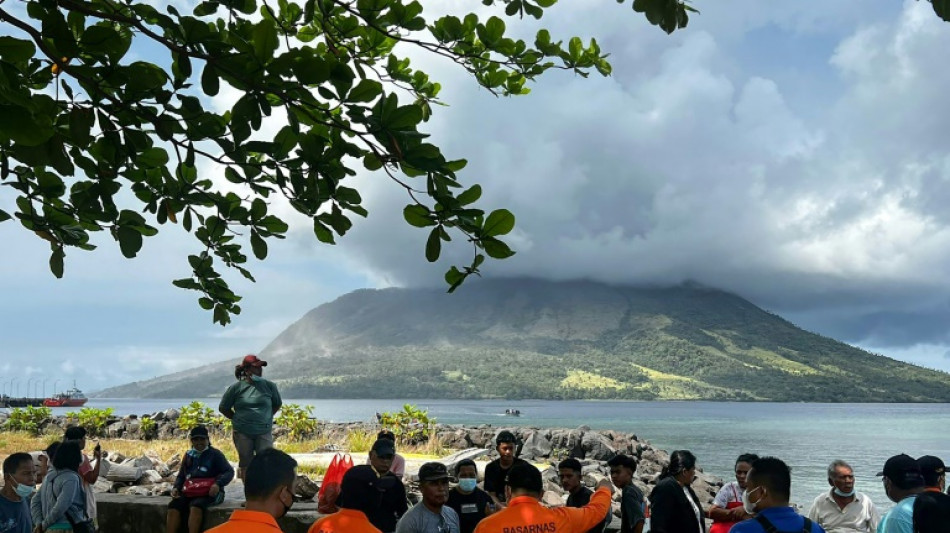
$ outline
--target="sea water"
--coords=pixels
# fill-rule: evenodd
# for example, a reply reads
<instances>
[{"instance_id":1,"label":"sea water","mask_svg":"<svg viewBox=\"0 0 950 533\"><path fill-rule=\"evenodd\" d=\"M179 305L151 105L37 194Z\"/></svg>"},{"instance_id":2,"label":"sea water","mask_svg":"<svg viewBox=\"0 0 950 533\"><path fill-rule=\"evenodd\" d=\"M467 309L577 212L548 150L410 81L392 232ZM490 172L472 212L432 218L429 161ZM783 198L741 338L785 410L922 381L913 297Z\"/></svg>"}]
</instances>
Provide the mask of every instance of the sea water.
<instances>
[{"instance_id":1,"label":"sea water","mask_svg":"<svg viewBox=\"0 0 950 533\"><path fill-rule=\"evenodd\" d=\"M702 469L727 481L733 479L734 460L739 454L748 452L779 457L793 467L792 501L806 510L815 496L828 489L826 467L833 459L842 459L854 466L857 490L867 494L883 510L892 505L885 495L881 480L876 475L888 457L902 452L912 456L935 455L950 463L950 404L855 404L580 401L426 400L289 400L284 401L313 406L313 415L322 420L338 422L375 420L375 413L401 409L406 402L425 409L440 422L452 424L575 428L584 424L594 429L610 429L633 433L663 450L687 449L695 454ZM144 414L188 404L191 400L169 400L91 399L87 407L113 407L117 414ZM520 409L521 417L504 416L505 409ZM204 402L215 409L217 400L209 399ZM77 409L53 409L58 414Z\"/></svg>"}]
</instances>

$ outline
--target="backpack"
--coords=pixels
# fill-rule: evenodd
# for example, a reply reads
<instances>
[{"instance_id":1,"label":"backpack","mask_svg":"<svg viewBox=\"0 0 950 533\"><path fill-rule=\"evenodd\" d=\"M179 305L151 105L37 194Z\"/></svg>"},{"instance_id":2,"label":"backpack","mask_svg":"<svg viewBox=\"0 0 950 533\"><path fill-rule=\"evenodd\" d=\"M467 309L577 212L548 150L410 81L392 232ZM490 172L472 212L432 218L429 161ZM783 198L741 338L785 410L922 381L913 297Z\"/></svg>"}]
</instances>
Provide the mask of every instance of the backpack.
<instances>
[{"instance_id":1,"label":"backpack","mask_svg":"<svg viewBox=\"0 0 950 533\"><path fill-rule=\"evenodd\" d=\"M784 532L777 529L768 519L761 515L757 515L755 519L763 528L766 533L800 533L796 531L792 532ZM812 533L812 521L806 517L804 521L802 533Z\"/></svg>"},{"instance_id":2,"label":"backpack","mask_svg":"<svg viewBox=\"0 0 950 533\"><path fill-rule=\"evenodd\" d=\"M913 505L913 533L943 533L947 531L947 524L950 524L950 496L944 493L927 491L918 494Z\"/></svg>"}]
</instances>

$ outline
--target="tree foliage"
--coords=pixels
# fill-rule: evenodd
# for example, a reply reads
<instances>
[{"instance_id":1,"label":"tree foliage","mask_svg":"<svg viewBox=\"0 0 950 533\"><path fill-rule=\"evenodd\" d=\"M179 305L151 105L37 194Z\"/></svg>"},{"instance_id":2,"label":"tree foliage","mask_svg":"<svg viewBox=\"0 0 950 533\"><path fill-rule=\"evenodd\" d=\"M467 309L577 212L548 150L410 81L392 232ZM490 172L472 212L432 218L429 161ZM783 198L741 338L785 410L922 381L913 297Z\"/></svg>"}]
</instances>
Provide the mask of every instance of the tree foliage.
<instances>
[{"instance_id":1,"label":"tree foliage","mask_svg":"<svg viewBox=\"0 0 950 533\"><path fill-rule=\"evenodd\" d=\"M173 281L176 286L200 292L199 303L222 326L240 311L239 298L221 275L221 264L249 278L247 244L256 258L265 259L270 240L285 238L289 224L274 213L275 200L284 201L311 220L318 241L332 244L352 227L351 216L367 216L359 191L346 182L360 167L384 174L408 194L405 221L428 232L424 257L437 261L443 245L459 235L474 249L471 264L451 267L444 277L452 290L478 270L486 256L502 260L514 253L501 238L514 228L514 215L501 208L487 213L474 205L482 194L479 185L464 186L458 175L467 162L445 156L422 129L439 100L440 85L411 64L407 54L423 52L444 58L468 72L477 84L498 96L529 93L526 84L551 69L566 69L585 77L592 71L608 76L612 68L595 40L557 39L542 28L531 43L511 36L505 19L540 18L557 0L482 0L491 15L428 16L419 0L203 0L187 14L166 3L129 0L29 0L0 6L5 35L0 36L0 184L15 190L15 212L0 211L0 222L13 218L51 245L50 271L62 278L67 249L93 250L92 233L109 232L125 257L133 258L162 225L177 224L194 236L200 249L188 257L192 276ZM691 8L679 0L634 0L633 9L667 32L686 26ZM229 109L217 110L214 98L229 86L241 95Z\"/></svg>"}]
</instances>

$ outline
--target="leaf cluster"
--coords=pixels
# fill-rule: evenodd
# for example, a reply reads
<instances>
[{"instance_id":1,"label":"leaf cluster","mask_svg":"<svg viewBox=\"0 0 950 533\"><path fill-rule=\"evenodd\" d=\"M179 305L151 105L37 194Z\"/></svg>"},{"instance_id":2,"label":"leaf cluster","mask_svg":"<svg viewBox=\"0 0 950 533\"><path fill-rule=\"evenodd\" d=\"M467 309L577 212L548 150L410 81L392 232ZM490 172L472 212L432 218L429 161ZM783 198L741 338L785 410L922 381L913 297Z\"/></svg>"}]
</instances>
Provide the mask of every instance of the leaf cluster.
<instances>
[{"instance_id":1,"label":"leaf cluster","mask_svg":"<svg viewBox=\"0 0 950 533\"><path fill-rule=\"evenodd\" d=\"M436 420L428 415L428 411L407 403L400 411L386 412L379 414L379 421L382 427L392 431L400 444L416 445L428 441L432 433Z\"/></svg>"},{"instance_id":2,"label":"leaf cluster","mask_svg":"<svg viewBox=\"0 0 950 533\"><path fill-rule=\"evenodd\" d=\"M500 239L514 228L514 215L502 208L487 213L474 205L482 194L479 185L463 186L459 174L467 162L446 157L422 127L439 102L440 85L408 60L412 49L448 59L469 73L478 85L497 95L527 94L527 84L552 69L609 75L611 67L595 40L557 39L540 29L532 43L512 36L504 18L540 17L556 0L485 0L498 14L428 17L419 0L203 0L188 14L169 4L131 0L25 0L25 16L0 5L0 21L17 35L0 36L0 184L15 194L15 212L0 211L0 222L13 218L50 244L50 271L62 278L68 249L94 250L93 234L100 231L114 239L124 256L134 258L163 225L178 225L195 237L197 249L188 258L189 275L174 281L175 286L200 293L198 303L224 326L242 308L221 272L222 264L249 279L247 246L258 260L266 259L273 241L285 238L290 226L275 208L286 205L309 219L317 241L332 244L352 228L354 218L368 215L360 192L349 183L359 167L384 174L407 193L406 222L429 230L424 256L436 262L444 244L459 236L474 250L470 264L451 267L445 277L451 291L479 269L486 256L501 260L515 253ZM686 25L688 7L678 0L636 0L633 8L667 31ZM225 88L240 94L234 104L219 110Z\"/></svg>"},{"instance_id":3,"label":"leaf cluster","mask_svg":"<svg viewBox=\"0 0 950 533\"><path fill-rule=\"evenodd\" d=\"M12 408L9 413L7 420L2 429L8 431L24 431L35 435L39 434L44 423L48 422L52 417L52 410L48 407L40 407L28 406L24 408Z\"/></svg>"}]
</instances>

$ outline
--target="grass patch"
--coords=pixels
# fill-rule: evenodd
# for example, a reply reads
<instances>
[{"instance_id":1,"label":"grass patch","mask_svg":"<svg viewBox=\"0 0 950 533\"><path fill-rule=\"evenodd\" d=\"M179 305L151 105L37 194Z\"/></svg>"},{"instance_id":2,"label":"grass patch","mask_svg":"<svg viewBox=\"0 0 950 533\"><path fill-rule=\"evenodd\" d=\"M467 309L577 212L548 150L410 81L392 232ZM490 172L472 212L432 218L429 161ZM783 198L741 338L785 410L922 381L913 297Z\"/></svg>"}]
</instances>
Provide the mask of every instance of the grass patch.
<instances>
[{"instance_id":1,"label":"grass patch","mask_svg":"<svg viewBox=\"0 0 950 533\"><path fill-rule=\"evenodd\" d=\"M584 390L605 389L621 390L627 388L629 384L621 382L615 379L582 370L573 369L568 371L568 375L560 383L561 387Z\"/></svg>"}]
</instances>

